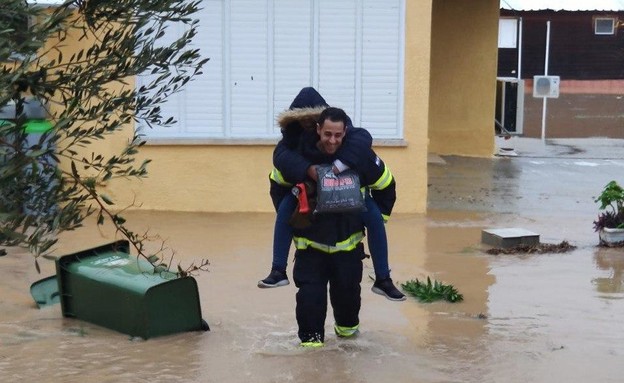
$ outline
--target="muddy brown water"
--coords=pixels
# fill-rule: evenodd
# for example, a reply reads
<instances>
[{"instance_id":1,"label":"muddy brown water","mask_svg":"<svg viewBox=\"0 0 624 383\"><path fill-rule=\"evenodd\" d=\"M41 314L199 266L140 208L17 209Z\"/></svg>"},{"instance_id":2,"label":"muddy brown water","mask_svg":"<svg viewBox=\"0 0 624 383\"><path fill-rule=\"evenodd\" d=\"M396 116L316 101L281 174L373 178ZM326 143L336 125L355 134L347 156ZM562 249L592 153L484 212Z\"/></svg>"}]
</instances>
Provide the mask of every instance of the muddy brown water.
<instances>
[{"instance_id":1,"label":"muddy brown water","mask_svg":"<svg viewBox=\"0 0 624 383\"><path fill-rule=\"evenodd\" d=\"M0 382L467 382L621 382L624 375L624 250L599 248L591 224L597 209L591 198L604 179L620 171L624 161L580 161L565 159L464 159L449 157L445 165L429 165L429 212L425 215L394 214L388 226L393 276L397 282L429 276L454 285L464 296L464 302L423 304L411 299L396 304L370 292L372 282L366 275L362 283L361 333L358 339L343 341L331 335L331 312L326 323L328 334L325 348L306 352L298 348L294 310L295 286L261 290L255 283L268 272L273 214L207 214L168 212L133 212L127 215L134 228L160 233L177 252L177 259L184 264L203 258L211 260L210 271L197 276L204 319L211 325L211 331L176 334L144 341L81 321L62 317L59 305L37 310L28 290L31 283L54 272L52 262L42 262L42 275L37 274L30 255L12 248L0 261ZM480 243L481 229L493 227L520 227L539 233L543 242L569 241L578 248L565 254L487 255ZM64 234L55 253L60 255L116 240L113 232L88 228ZM365 274L372 271L370 260L365 261Z\"/></svg>"}]
</instances>

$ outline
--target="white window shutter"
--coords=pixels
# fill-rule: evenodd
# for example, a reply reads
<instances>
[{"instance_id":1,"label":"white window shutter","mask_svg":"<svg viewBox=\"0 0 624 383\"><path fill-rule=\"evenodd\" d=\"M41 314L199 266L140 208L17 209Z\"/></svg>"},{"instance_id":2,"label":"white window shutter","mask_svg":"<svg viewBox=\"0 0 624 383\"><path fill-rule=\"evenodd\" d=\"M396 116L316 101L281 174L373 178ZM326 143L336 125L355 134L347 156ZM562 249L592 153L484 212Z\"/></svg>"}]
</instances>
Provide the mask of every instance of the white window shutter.
<instances>
[{"instance_id":1,"label":"white window shutter","mask_svg":"<svg viewBox=\"0 0 624 383\"><path fill-rule=\"evenodd\" d=\"M400 108L402 75L403 66L402 59L401 28L397 28L397 24L401 19L401 12L400 1L384 1L364 0L363 19L362 57L361 86L360 125L371 131L376 138L390 138L397 137L399 128L403 123L399 120L402 115Z\"/></svg>"},{"instance_id":2,"label":"white window shutter","mask_svg":"<svg viewBox=\"0 0 624 383\"><path fill-rule=\"evenodd\" d=\"M166 103L161 106L161 112L165 120L172 115L177 122L169 127L154 127L154 129L146 129L144 124L140 124L141 130L147 137L166 138L185 138L215 136L223 136L224 129L223 112L223 83L222 79L223 65L223 46L222 42L223 16L223 0L203 0L202 7L204 12L218 17L201 18L198 29L198 33L190 48L199 48L202 55L211 59L203 66L202 75L197 76L179 92L169 96ZM160 45L170 44L184 33L183 25L177 23L170 26ZM151 76L141 75L138 79L138 84L147 83Z\"/></svg>"},{"instance_id":3,"label":"white window shutter","mask_svg":"<svg viewBox=\"0 0 624 383\"><path fill-rule=\"evenodd\" d=\"M231 116L231 137L260 137L266 134L266 118L268 106L268 56L267 15L268 9L266 0L231 0L230 11L230 71L229 86L231 90L230 110Z\"/></svg>"},{"instance_id":4,"label":"white window shutter","mask_svg":"<svg viewBox=\"0 0 624 383\"><path fill-rule=\"evenodd\" d=\"M402 138L403 46L405 0L231 0L203 0L197 17L201 22L192 46L199 47L202 56L210 58L201 72L182 92L171 96L162 109L164 115L173 115L178 122L173 128L160 128L142 131L150 138L263 138L280 136L275 122L275 116L288 107L301 87L314 86L330 105L341 107L351 116L355 125L367 128L376 138ZM140 76L137 83L148 82L149 76ZM173 31L172 39L182 31Z\"/></svg>"},{"instance_id":5,"label":"white window shutter","mask_svg":"<svg viewBox=\"0 0 624 383\"><path fill-rule=\"evenodd\" d=\"M318 30L319 41L318 65L319 79L318 90L330 105L342 108L352 117L355 111L356 53L356 32L357 0L351 0L336 1L332 0L320 0L320 10Z\"/></svg>"},{"instance_id":6,"label":"white window shutter","mask_svg":"<svg viewBox=\"0 0 624 383\"><path fill-rule=\"evenodd\" d=\"M172 117L177 121L168 127L156 126L148 127L146 123L140 121L138 126L139 132L148 137L176 137L181 135L183 131L181 128L180 118L182 117L180 107L181 109L183 93L181 92L167 96L165 102L159 105L161 110L161 115L164 121ZM181 29L179 25L175 24L171 24L167 26L166 33L157 43L158 46L166 46L174 42L181 33ZM148 85L158 77L158 74L153 75L149 74L145 74L137 76L137 87L144 85Z\"/></svg>"},{"instance_id":7,"label":"white window shutter","mask_svg":"<svg viewBox=\"0 0 624 383\"><path fill-rule=\"evenodd\" d=\"M284 110L287 109L301 88L312 85L312 66L313 48L311 39L313 31L313 8L310 0L274 0L274 10L273 83L274 117ZM278 127L273 123L273 133L279 133Z\"/></svg>"},{"instance_id":8,"label":"white window shutter","mask_svg":"<svg viewBox=\"0 0 624 383\"><path fill-rule=\"evenodd\" d=\"M180 110L184 112L185 132L195 136L223 136L225 131L224 110L224 93L223 74L224 60L223 33L223 19L224 5L222 0L202 0L203 13L212 15L212 17L203 17L199 18L198 34L193 41L192 48L199 48L202 56L210 59L202 68L202 74L196 77L186 85L185 90L184 104Z\"/></svg>"}]
</instances>

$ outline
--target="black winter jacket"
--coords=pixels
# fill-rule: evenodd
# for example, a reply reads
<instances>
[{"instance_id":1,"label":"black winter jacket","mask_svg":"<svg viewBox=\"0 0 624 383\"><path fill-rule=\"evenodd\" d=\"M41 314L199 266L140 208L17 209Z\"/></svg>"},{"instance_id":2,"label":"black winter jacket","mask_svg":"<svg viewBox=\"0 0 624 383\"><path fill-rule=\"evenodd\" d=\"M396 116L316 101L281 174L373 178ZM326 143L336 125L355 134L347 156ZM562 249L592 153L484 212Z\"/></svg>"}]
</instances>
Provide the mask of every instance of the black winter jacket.
<instances>
[{"instance_id":1,"label":"black winter jacket","mask_svg":"<svg viewBox=\"0 0 624 383\"><path fill-rule=\"evenodd\" d=\"M283 138L278 142L273 154L273 165L282 172L283 177L292 183L304 182L307 174L307 169L314 164L302 156L298 150L301 140L301 134L305 131L311 130L315 134L317 122L321 112L328 106L323 97L313 87L307 87L302 89L292 102L289 109L278 115L278 124L280 125ZM347 125L345 137L341 146L336 154L336 158L355 170L364 164L364 158L360 155L364 151L371 148L373 138L367 130L353 127L350 119Z\"/></svg>"},{"instance_id":2,"label":"black winter jacket","mask_svg":"<svg viewBox=\"0 0 624 383\"><path fill-rule=\"evenodd\" d=\"M307 169L314 164L330 163L337 158L359 173L361 186L369 186L373 198L379 207L385 220L389 218L396 199L396 184L390 171L372 149L372 137L365 129L353 127L349 119L345 137L340 148L332 158L318 158L319 153L315 145L319 138L316 132L316 123L322 110L327 106L324 99L314 88L308 87L302 89L293 101L289 109L278 116L278 122L282 129L283 137L274 150L273 161L276 169L271 176L271 196L276 210L283 196L290 192L290 186L304 181L307 177Z\"/></svg>"},{"instance_id":3,"label":"black winter jacket","mask_svg":"<svg viewBox=\"0 0 624 383\"><path fill-rule=\"evenodd\" d=\"M370 147L359 153L359 168L355 169L360 179L360 184L369 188L372 197L378 206L385 220L389 218L396 200L396 183L392 174L385 164ZM334 161L337 155L328 156L318 150L316 144L319 138L315 132L306 131L302 136L302 142L300 150L303 157L307 159L313 164L328 164Z\"/></svg>"}]
</instances>

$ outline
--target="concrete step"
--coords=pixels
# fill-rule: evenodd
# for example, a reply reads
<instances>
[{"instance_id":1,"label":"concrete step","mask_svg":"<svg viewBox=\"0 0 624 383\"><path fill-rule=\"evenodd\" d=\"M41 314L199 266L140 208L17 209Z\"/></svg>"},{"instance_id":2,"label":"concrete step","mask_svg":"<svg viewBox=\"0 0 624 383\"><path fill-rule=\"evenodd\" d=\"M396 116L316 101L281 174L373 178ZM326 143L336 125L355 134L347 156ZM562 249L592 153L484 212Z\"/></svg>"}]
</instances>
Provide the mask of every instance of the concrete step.
<instances>
[{"instance_id":1,"label":"concrete step","mask_svg":"<svg viewBox=\"0 0 624 383\"><path fill-rule=\"evenodd\" d=\"M530 231L522 228L491 228L482 230L482 243L498 248L509 248L521 245L535 246L539 244L539 234Z\"/></svg>"}]
</instances>

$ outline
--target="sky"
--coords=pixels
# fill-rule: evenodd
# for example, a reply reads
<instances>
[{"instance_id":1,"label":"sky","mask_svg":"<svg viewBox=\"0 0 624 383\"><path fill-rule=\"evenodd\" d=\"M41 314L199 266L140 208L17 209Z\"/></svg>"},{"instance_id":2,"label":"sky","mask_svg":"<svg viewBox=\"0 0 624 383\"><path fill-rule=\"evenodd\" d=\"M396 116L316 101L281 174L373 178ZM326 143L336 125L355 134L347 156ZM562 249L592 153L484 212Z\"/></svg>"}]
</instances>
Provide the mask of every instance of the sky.
<instances>
[{"instance_id":1,"label":"sky","mask_svg":"<svg viewBox=\"0 0 624 383\"><path fill-rule=\"evenodd\" d=\"M539 10L543 9L562 10L574 11L577 10L587 10L624 11L624 0L500 0L500 8L519 10Z\"/></svg>"}]
</instances>

